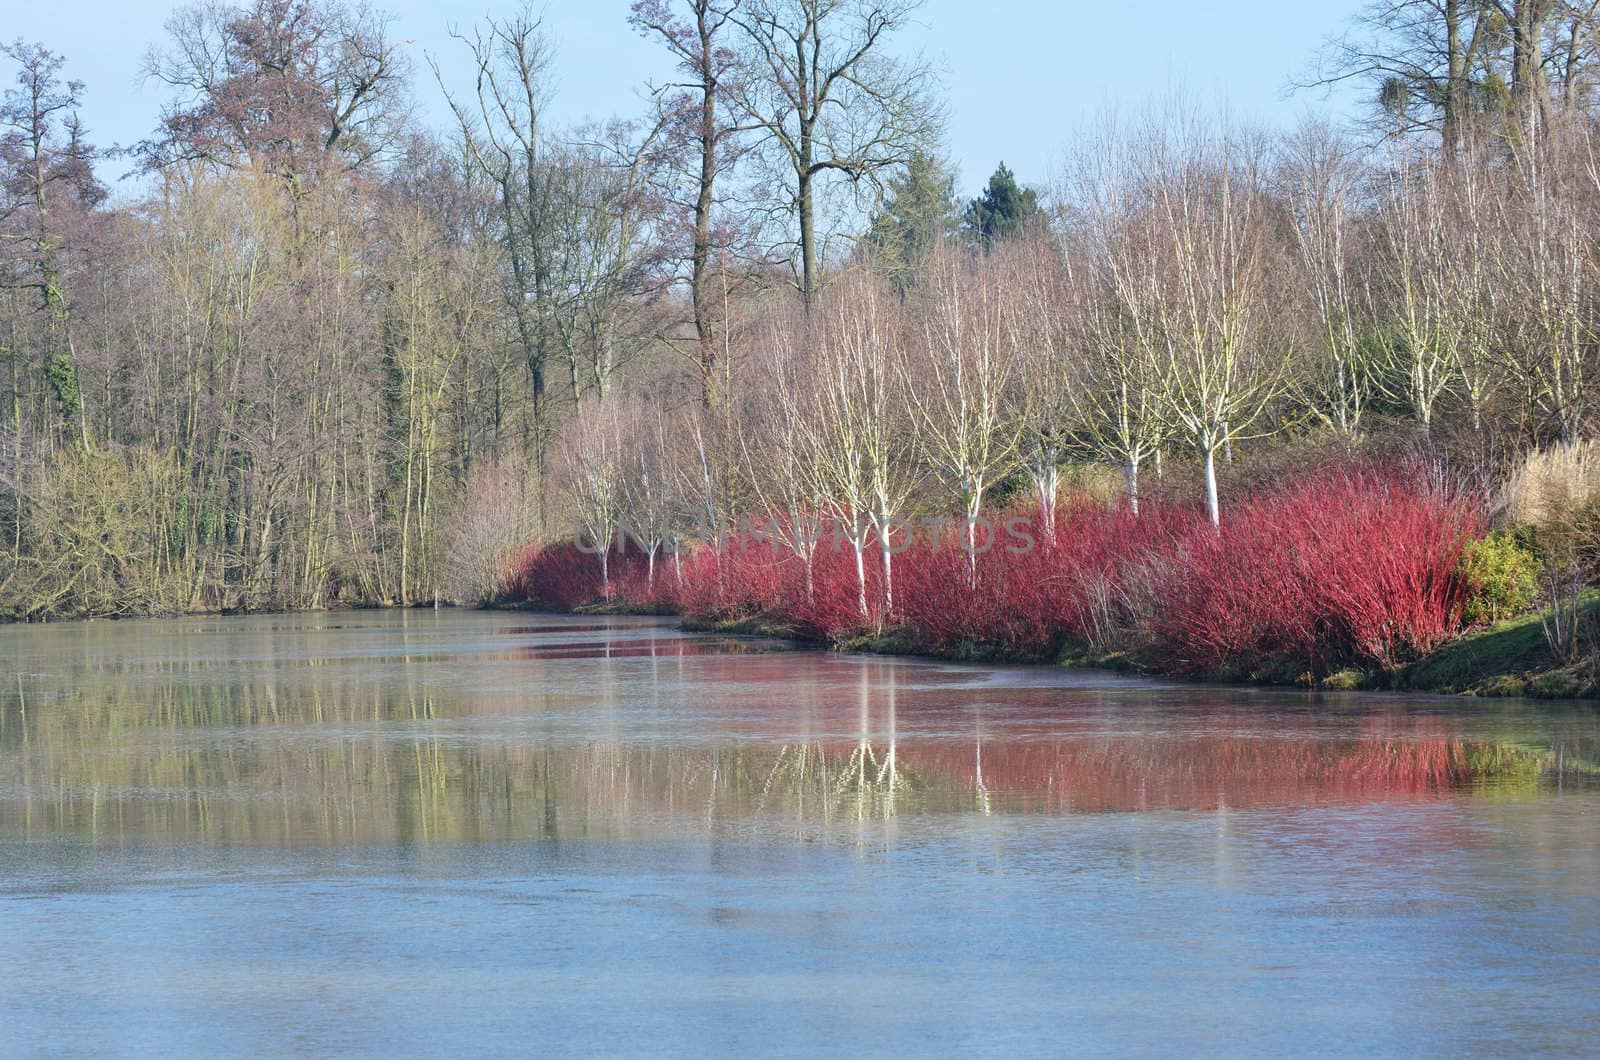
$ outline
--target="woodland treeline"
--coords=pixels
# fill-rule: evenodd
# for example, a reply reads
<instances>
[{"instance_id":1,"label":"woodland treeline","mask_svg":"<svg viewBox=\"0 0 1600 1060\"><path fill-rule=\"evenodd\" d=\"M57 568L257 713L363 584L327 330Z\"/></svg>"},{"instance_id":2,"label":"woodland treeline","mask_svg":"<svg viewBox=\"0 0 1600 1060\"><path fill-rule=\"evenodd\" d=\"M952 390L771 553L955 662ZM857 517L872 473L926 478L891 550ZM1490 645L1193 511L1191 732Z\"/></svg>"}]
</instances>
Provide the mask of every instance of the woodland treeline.
<instances>
[{"instance_id":1,"label":"woodland treeline","mask_svg":"<svg viewBox=\"0 0 1600 1060\"><path fill-rule=\"evenodd\" d=\"M0 104L0 613L14 618L494 599L512 558L529 541L632 535L663 556L753 517L792 528L797 512L834 519L862 557L908 518L933 512L971 516L1024 497L1048 514L1066 486L1116 475L1118 500L1132 509L1153 492L1191 496L1223 524L1232 493L1306 463L1416 452L1494 505L1500 482L1532 449L1580 447L1594 426L1600 325L1600 129L1595 125L1600 7L1558 0L1379 0L1314 60L1305 86L1356 80L1365 109L1355 125L1310 116L1290 131L1249 127L1174 98L1101 119L1071 138L1049 187L1025 187L1001 164L978 199L961 202L941 142L944 113L938 69L900 47L917 0L638 0L626 17L676 65L670 82L645 87L641 112L592 126L559 128L547 116L560 59L532 10L463 27L425 51L399 41L381 12L343 0L255 0L178 8L143 64L170 99L148 139L113 153L98 150L77 115L89 86L44 42L5 46L11 81ZM456 122L429 129L413 113L419 94L444 92ZM449 48L473 73L459 88L437 62Z\"/></svg>"}]
</instances>

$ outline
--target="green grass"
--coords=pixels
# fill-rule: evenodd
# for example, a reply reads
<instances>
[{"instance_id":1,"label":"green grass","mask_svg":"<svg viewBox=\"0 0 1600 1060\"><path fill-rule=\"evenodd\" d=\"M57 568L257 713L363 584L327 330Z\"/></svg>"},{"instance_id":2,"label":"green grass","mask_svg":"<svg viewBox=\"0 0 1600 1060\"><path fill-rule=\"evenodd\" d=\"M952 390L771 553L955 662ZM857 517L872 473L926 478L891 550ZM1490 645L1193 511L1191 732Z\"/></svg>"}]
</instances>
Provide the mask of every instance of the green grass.
<instances>
[{"instance_id":1,"label":"green grass","mask_svg":"<svg viewBox=\"0 0 1600 1060\"><path fill-rule=\"evenodd\" d=\"M1561 698L1593 696L1598 692L1594 658L1571 664L1561 664L1550 651L1537 613L1528 613L1470 633L1416 663L1399 675L1399 687L1448 693ZM1591 621L1600 613L1600 594L1588 593L1581 605Z\"/></svg>"}]
</instances>

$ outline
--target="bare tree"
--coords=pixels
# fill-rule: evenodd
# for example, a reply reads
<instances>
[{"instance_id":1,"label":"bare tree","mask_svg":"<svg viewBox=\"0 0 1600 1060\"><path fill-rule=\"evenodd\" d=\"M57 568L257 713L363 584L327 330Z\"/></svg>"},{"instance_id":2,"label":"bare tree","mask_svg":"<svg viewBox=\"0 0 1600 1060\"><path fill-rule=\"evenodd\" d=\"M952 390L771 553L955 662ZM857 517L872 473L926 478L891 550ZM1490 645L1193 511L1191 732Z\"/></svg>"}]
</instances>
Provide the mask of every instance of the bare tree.
<instances>
[{"instance_id":1,"label":"bare tree","mask_svg":"<svg viewBox=\"0 0 1600 1060\"><path fill-rule=\"evenodd\" d=\"M1589 428L1596 375L1596 347L1600 334L1591 287L1600 261L1594 250L1596 223L1595 204L1600 193L1600 167L1595 166L1592 142L1575 134L1571 139L1531 137L1515 146L1508 173L1508 193L1499 198L1506 230L1497 243L1495 286L1510 303L1511 326L1502 343L1512 371L1530 384L1533 398L1563 444L1571 447Z\"/></svg>"},{"instance_id":2,"label":"bare tree","mask_svg":"<svg viewBox=\"0 0 1600 1060\"><path fill-rule=\"evenodd\" d=\"M898 61L886 52L893 35L908 24L922 0L747 0L732 16L742 33L737 103L741 123L759 134L761 147L773 156L784 189L777 201L795 227L800 263L799 286L809 305L820 287L823 262L817 224L819 195L829 174L847 180L854 188L876 194L886 173L904 165L936 139L941 117L931 98L936 82L931 66L921 60Z\"/></svg>"},{"instance_id":3,"label":"bare tree","mask_svg":"<svg viewBox=\"0 0 1600 1060\"><path fill-rule=\"evenodd\" d=\"M1287 336L1274 333L1270 304L1279 293L1271 285L1282 264L1274 259L1261 144L1253 136L1225 126L1211 129L1175 112L1168 128L1150 130L1138 141L1133 155L1140 190L1134 222L1137 269L1135 284L1125 284L1154 336L1153 372L1156 395L1174 428L1184 433L1204 468L1208 510L1213 524L1221 523L1215 463L1218 452L1253 433L1268 405L1283 392Z\"/></svg>"},{"instance_id":4,"label":"bare tree","mask_svg":"<svg viewBox=\"0 0 1600 1060\"><path fill-rule=\"evenodd\" d=\"M1006 296L1002 303L1008 345L1018 360L1012 398L1018 419L1020 460L1034 487L1040 522L1046 538L1054 541L1061 466L1074 439L1080 390L1085 381L1083 359L1073 337L1076 306L1072 299L1072 276L1062 253L1049 235L1033 235L1007 242L988 255L991 267L997 271Z\"/></svg>"},{"instance_id":5,"label":"bare tree","mask_svg":"<svg viewBox=\"0 0 1600 1060\"><path fill-rule=\"evenodd\" d=\"M477 315L482 312L471 278L483 263L451 250L435 223L414 204L397 205L384 219L387 253L379 268L385 291L383 351L391 380L390 403L403 425L402 462L399 529L398 590L401 605L412 604L419 589L436 597L440 584L435 565L447 404L458 379Z\"/></svg>"},{"instance_id":6,"label":"bare tree","mask_svg":"<svg viewBox=\"0 0 1600 1060\"><path fill-rule=\"evenodd\" d=\"M1444 169L1443 205L1447 237L1439 248L1435 271L1444 312L1456 322L1455 386L1466 402L1473 432L1482 433L1485 411L1505 377L1503 355L1498 347L1497 322L1505 315L1508 290L1497 281L1495 271L1505 233L1505 215L1500 194L1504 182L1480 145L1468 142L1460 150L1458 163Z\"/></svg>"},{"instance_id":7,"label":"bare tree","mask_svg":"<svg viewBox=\"0 0 1600 1060\"><path fill-rule=\"evenodd\" d=\"M977 523L986 489L1014 468L1020 439L1015 376L1022 366L1007 303L1014 295L1003 282L1010 277L983 256L970 257L947 245L934 250L926 259L917 308L922 332L903 368L919 451L938 478L946 485L964 515L969 557L969 585L976 587L977 553Z\"/></svg>"},{"instance_id":8,"label":"bare tree","mask_svg":"<svg viewBox=\"0 0 1600 1060\"><path fill-rule=\"evenodd\" d=\"M695 340L693 360L700 380L702 401L710 406L717 398L719 300L716 279L718 260L730 243L727 218L721 216L726 196L720 189L744 152L745 143L731 106L743 73L732 39L742 0L635 0L629 20L640 32L660 42L676 60L680 77L651 88L664 130L664 151L668 158L665 199L673 213L682 215L688 238L688 279Z\"/></svg>"},{"instance_id":9,"label":"bare tree","mask_svg":"<svg viewBox=\"0 0 1600 1060\"><path fill-rule=\"evenodd\" d=\"M1324 122L1304 121L1284 145L1283 197L1291 219L1304 285L1315 321L1318 357L1295 386L1300 399L1327 427L1348 440L1357 437L1374 388L1370 359L1363 347L1361 309L1364 300L1354 258L1355 225L1360 212L1359 194L1363 171L1356 150L1337 132Z\"/></svg>"},{"instance_id":10,"label":"bare tree","mask_svg":"<svg viewBox=\"0 0 1600 1060\"><path fill-rule=\"evenodd\" d=\"M503 598L508 587L513 560L519 551L537 538L539 520L533 470L519 453L502 458L490 457L475 468L450 513L444 548L446 593L452 601L474 605L489 605Z\"/></svg>"},{"instance_id":11,"label":"bare tree","mask_svg":"<svg viewBox=\"0 0 1600 1060\"><path fill-rule=\"evenodd\" d=\"M1376 378L1386 394L1408 406L1423 432L1431 432L1437 405L1455 381L1459 355L1459 320L1447 304L1437 265L1446 257L1449 234L1444 206L1445 184L1443 170L1408 150L1400 151L1380 208L1379 266L1383 282L1383 311L1391 338L1384 344L1382 369Z\"/></svg>"},{"instance_id":12,"label":"bare tree","mask_svg":"<svg viewBox=\"0 0 1600 1060\"><path fill-rule=\"evenodd\" d=\"M550 324L555 298L552 261L556 208L552 185L567 173L553 161L543 117L548 100L553 48L538 17L526 6L506 19L490 18L470 36L456 35L471 51L475 75L475 92L470 102L447 93L472 164L492 183L499 207L500 234L508 271L504 291L505 303L511 314L529 379L532 442L537 464L542 465L546 434L551 430L547 414L548 369L553 341ZM436 63L433 72L442 87L445 83Z\"/></svg>"},{"instance_id":13,"label":"bare tree","mask_svg":"<svg viewBox=\"0 0 1600 1060\"><path fill-rule=\"evenodd\" d=\"M1353 79L1366 82L1371 91L1371 126L1386 137L1421 132L1437 135L1442 156L1449 161L1471 138L1496 130L1506 141L1537 133L1556 117L1574 115L1592 93L1596 78L1596 33L1600 5L1593 0L1372 0L1356 16L1347 32L1331 40L1304 86L1326 86Z\"/></svg>"},{"instance_id":14,"label":"bare tree","mask_svg":"<svg viewBox=\"0 0 1600 1060\"><path fill-rule=\"evenodd\" d=\"M1496 17L1502 35L1509 38L1511 50L1509 92L1512 111L1523 131L1533 132L1547 124L1550 116L1549 80L1545 56L1546 33L1557 8L1570 6L1558 0L1484 0L1484 14Z\"/></svg>"},{"instance_id":15,"label":"bare tree","mask_svg":"<svg viewBox=\"0 0 1600 1060\"><path fill-rule=\"evenodd\" d=\"M590 400L581 402L562 434L556 459L560 477L582 538L596 556L601 574L603 595L611 596L609 553L623 524L625 495L623 486L630 438L626 435L617 405Z\"/></svg>"},{"instance_id":16,"label":"bare tree","mask_svg":"<svg viewBox=\"0 0 1600 1060\"><path fill-rule=\"evenodd\" d=\"M1600 25L1600 0L1561 0L1551 17L1550 45L1547 62L1553 73L1550 88L1560 116L1570 118L1592 105L1600 68L1600 38L1596 32Z\"/></svg>"},{"instance_id":17,"label":"bare tree","mask_svg":"<svg viewBox=\"0 0 1600 1060\"><path fill-rule=\"evenodd\" d=\"M800 354L810 348L809 321L795 305L780 305L772 310L757 334L753 373L763 380L762 388L747 395L748 404L740 421L740 449L744 474L764 522L764 531L791 551L802 564L807 603L815 601L814 573L816 552L822 536L820 521L831 494L821 455L813 449L824 437L814 429L814 395L809 363Z\"/></svg>"},{"instance_id":18,"label":"bare tree","mask_svg":"<svg viewBox=\"0 0 1600 1060\"><path fill-rule=\"evenodd\" d=\"M641 353L657 334L656 301L664 284L661 260L647 214L650 152L649 143L631 144L628 129L614 129L605 147L589 145L553 149L548 162L545 246L540 253L547 266L545 323L554 336L574 400L589 394L604 400L614 374Z\"/></svg>"},{"instance_id":19,"label":"bare tree","mask_svg":"<svg viewBox=\"0 0 1600 1060\"><path fill-rule=\"evenodd\" d=\"M621 406L618 415L624 444L619 493L624 522L623 531L645 551L647 559L647 587L654 590L657 558L667 545L675 543L683 535L684 505L679 492L680 481L674 462L676 451L668 410L653 402L636 397Z\"/></svg>"},{"instance_id":20,"label":"bare tree","mask_svg":"<svg viewBox=\"0 0 1600 1060\"><path fill-rule=\"evenodd\" d=\"M1176 421L1164 396L1163 359L1170 327L1163 298L1180 294L1162 252L1174 243L1159 225L1155 192L1162 170L1152 164L1164 149L1153 129L1136 136L1108 120L1070 169L1062 197L1069 211L1067 264L1070 343L1081 361L1082 385L1072 390L1076 432L1097 453L1122 471L1130 509L1139 510L1141 469L1175 434Z\"/></svg>"},{"instance_id":21,"label":"bare tree","mask_svg":"<svg viewBox=\"0 0 1600 1060\"><path fill-rule=\"evenodd\" d=\"M1139 177L1126 134L1108 122L1083 154L1069 168L1062 199L1068 210L1064 303L1069 308L1065 346L1074 353L1082 375L1081 385L1069 391L1076 434L1123 473L1130 509L1139 511L1140 473L1144 461L1157 454L1169 434L1169 423L1157 393L1158 320L1151 302L1158 281Z\"/></svg>"},{"instance_id":22,"label":"bare tree","mask_svg":"<svg viewBox=\"0 0 1600 1060\"><path fill-rule=\"evenodd\" d=\"M1484 107L1485 65L1496 42L1496 26L1481 0L1372 0L1354 18L1348 31L1330 41L1305 85L1330 85L1349 80L1365 81L1371 93L1374 126L1386 134L1425 131L1436 134L1446 153L1452 153L1465 135L1472 116Z\"/></svg>"},{"instance_id":23,"label":"bare tree","mask_svg":"<svg viewBox=\"0 0 1600 1060\"><path fill-rule=\"evenodd\" d=\"M898 301L879 279L860 269L845 274L821 305L821 318L815 332L815 392L807 429L812 434L807 447L816 460L815 471L840 530L855 549L859 606L863 620L873 615L866 588L865 553L872 538L877 537L883 574L883 596L876 614L884 621L894 610L892 536L919 479L911 450L904 370L905 346Z\"/></svg>"},{"instance_id":24,"label":"bare tree","mask_svg":"<svg viewBox=\"0 0 1600 1060\"><path fill-rule=\"evenodd\" d=\"M204 160L230 166L255 163L296 183L326 167L329 156L359 165L383 156L395 143L408 114L404 87L411 70L400 43L389 34L390 19L365 5L331 0L249 0L248 4L197 3L181 8L165 23L170 42L166 49L152 48L145 59L144 72L179 93L165 111L160 132L140 148L148 164L159 167L183 161Z\"/></svg>"}]
</instances>

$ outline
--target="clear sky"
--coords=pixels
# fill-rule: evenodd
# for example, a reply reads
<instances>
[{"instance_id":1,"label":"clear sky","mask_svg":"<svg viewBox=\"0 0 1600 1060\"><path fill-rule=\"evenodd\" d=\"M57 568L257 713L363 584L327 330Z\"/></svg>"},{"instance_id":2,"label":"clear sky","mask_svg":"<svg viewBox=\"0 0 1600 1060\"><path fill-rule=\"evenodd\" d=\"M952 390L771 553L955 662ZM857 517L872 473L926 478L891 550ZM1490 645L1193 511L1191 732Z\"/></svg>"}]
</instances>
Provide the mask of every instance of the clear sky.
<instances>
[{"instance_id":1,"label":"clear sky","mask_svg":"<svg viewBox=\"0 0 1600 1060\"><path fill-rule=\"evenodd\" d=\"M1128 109L1178 86L1207 103L1225 104L1235 116L1285 124L1302 110L1343 105L1306 91L1285 99L1285 84L1308 65L1324 38L1346 25L1358 0L928 0L915 31L902 35L901 48L921 51L944 65L950 108L949 149L966 192L974 192L1001 159L1027 182L1044 182L1072 134L1109 104ZM54 3L9 3L0 33L42 42L68 58L69 75L87 82L85 119L95 143L133 143L154 125L162 98L160 85L138 83L139 61L149 45L160 40L172 0L58 0ZM626 23L629 0L548 0L542 5L547 25L559 44L557 120L638 113L640 84L667 71L662 53L634 34ZM419 52L436 54L448 78L465 76L462 45L448 37L448 26L514 10L518 0L377 0L377 6L397 16L397 34L413 43L418 73L414 88L420 115L443 128L449 115Z\"/></svg>"}]
</instances>

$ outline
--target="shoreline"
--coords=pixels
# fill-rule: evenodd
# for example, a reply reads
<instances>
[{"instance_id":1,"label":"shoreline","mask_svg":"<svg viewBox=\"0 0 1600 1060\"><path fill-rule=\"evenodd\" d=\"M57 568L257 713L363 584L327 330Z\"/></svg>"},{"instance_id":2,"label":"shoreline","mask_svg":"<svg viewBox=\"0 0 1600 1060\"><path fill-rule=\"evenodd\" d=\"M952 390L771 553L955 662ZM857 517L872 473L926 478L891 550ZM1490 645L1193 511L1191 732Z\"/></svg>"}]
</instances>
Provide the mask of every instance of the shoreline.
<instances>
[{"instance_id":1,"label":"shoreline","mask_svg":"<svg viewBox=\"0 0 1600 1060\"><path fill-rule=\"evenodd\" d=\"M1100 654L1069 645L1047 658L1026 658L973 645L973 650L953 653L936 651L918 643L904 627L837 640L799 635L792 628L756 618L717 622L679 618L678 628L692 632L781 639L839 652L908 656L966 663L1042 666L1069 669L1094 669L1193 682L1326 691L1405 692L1484 698L1517 698L1600 701L1600 678L1593 658L1562 665L1551 660L1535 613L1470 631L1436 651L1392 673L1346 669L1314 682L1271 672L1210 674L1177 673L1149 664L1128 651ZM557 614L674 616L673 612L631 609L614 605L589 605ZM1591 600L1589 607L1600 611L1600 603Z\"/></svg>"},{"instance_id":2,"label":"shoreline","mask_svg":"<svg viewBox=\"0 0 1600 1060\"><path fill-rule=\"evenodd\" d=\"M773 639L835 652L903 656L973 664L1040 666L1075 670L1091 669L1200 683L1323 691L1406 692L1467 697L1600 701L1600 661L1591 658L1563 665L1550 657L1536 613L1525 614L1487 627L1471 630L1430 654L1392 672L1345 669L1318 680L1269 669L1267 661L1255 672L1204 674L1172 672L1129 652L1095 653L1080 645L1065 645L1048 657L1023 657L974 641L955 652L941 652L918 641L914 632L903 626L839 639L802 634L790 626L759 617L719 621L694 619L669 609L613 603L589 604L566 610L520 602L501 602L484 605L427 602L414 604L347 604L321 608L199 611L133 615L80 616L51 619L14 619L0 625L21 626L161 619L333 614L384 611L504 611L569 616L671 618L685 632ZM1600 613L1600 597L1588 602L1589 610Z\"/></svg>"}]
</instances>

